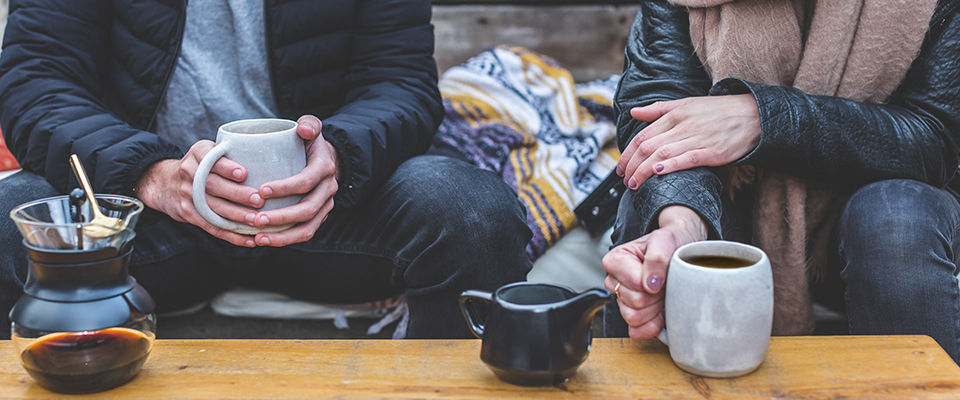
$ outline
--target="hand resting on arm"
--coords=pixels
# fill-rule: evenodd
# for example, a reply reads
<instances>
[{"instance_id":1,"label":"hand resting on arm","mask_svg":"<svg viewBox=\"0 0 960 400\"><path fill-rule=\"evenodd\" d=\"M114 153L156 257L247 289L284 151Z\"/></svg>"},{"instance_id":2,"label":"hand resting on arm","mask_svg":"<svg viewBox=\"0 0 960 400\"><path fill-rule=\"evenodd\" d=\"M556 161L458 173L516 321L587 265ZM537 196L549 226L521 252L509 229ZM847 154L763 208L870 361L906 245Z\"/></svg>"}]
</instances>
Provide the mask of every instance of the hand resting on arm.
<instances>
[{"instance_id":1,"label":"hand resting on arm","mask_svg":"<svg viewBox=\"0 0 960 400\"><path fill-rule=\"evenodd\" d=\"M759 142L761 130L758 109L752 94L736 95L701 97L689 97L677 100L657 102L644 107L631 108L630 113L634 119L650 123L632 138L622 154L616 170L619 175L624 177L624 185L635 190L654 174L660 175L701 166L711 167L727 165L743 157L756 147Z\"/></svg>"}]
</instances>

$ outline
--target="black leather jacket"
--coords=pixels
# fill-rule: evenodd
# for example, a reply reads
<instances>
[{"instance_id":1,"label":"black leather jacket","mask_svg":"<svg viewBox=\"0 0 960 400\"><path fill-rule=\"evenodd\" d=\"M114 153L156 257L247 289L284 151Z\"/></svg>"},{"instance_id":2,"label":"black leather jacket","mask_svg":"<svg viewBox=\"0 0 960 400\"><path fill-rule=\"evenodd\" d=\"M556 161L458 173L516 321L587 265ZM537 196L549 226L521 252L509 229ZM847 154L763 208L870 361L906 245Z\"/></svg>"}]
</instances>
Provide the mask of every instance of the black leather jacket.
<instances>
[{"instance_id":1,"label":"black leather jacket","mask_svg":"<svg viewBox=\"0 0 960 400\"><path fill-rule=\"evenodd\" d=\"M686 10L661 1L645 1L632 27L626 50L625 69L615 99L619 145L622 150L632 137L647 125L630 117L629 109L659 101L693 96L753 93L758 106L762 131L758 147L737 162L822 182L854 188L883 179L914 179L939 187L946 187L956 182L960 152L960 18L957 0L940 0L920 52L897 89L883 104L856 102L840 98L809 95L791 87L764 85L731 78L722 80L713 86L694 52L688 33L688 16ZM697 168L652 178L639 188L634 207L640 212L646 232L656 228L656 217L662 208L676 204L685 205L697 211L710 225L712 238L722 237L720 221L720 179L708 168ZM613 175L599 193L606 196L622 190L622 178ZM616 204L607 203L605 213Z\"/></svg>"}]
</instances>

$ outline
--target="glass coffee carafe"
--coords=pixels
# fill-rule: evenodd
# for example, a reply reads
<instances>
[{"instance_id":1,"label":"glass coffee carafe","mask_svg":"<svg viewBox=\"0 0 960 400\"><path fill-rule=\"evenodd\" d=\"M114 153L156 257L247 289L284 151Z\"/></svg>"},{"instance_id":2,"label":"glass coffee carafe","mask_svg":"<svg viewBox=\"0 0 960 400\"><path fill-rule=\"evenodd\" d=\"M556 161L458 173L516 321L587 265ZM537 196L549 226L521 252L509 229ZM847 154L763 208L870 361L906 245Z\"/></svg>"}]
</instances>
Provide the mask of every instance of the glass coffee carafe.
<instances>
[{"instance_id":1,"label":"glass coffee carafe","mask_svg":"<svg viewBox=\"0 0 960 400\"><path fill-rule=\"evenodd\" d=\"M144 206L137 199L116 195L96 195L97 205L85 201L81 190L77 189L72 195L47 198L24 204L14 209L10 214L24 238L23 245L27 250L29 267L23 295L11 310L12 338L22 365L38 384L52 391L66 393L87 393L105 390L121 385L137 375L151 351L156 331L153 300L128 272L128 264L132 253L133 229ZM92 220L92 206L98 206L105 215L121 219L124 223L106 234L92 234L84 229Z\"/></svg>"}]
</instances>

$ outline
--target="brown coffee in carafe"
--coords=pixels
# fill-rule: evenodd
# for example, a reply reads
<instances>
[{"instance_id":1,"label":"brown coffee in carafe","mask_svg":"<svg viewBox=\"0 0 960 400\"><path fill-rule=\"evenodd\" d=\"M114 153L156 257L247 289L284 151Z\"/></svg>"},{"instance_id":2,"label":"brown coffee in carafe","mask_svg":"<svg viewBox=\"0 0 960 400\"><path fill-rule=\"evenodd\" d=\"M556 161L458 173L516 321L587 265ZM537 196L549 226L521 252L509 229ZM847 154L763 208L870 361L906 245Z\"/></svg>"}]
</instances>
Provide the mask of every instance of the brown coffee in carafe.
<instances>
[{"instance_id":1,"label":"brown coffee in carafe","mask_svg":"<svg viewBox=\"0 0 960 400\"><path fill-rule=\"evenodd\" d=\"M90 393L109 389L120 385L132 379L140 370L152 348L153 338L137 330L117 327L94 331L53 333L39 338L24 348L20 355L22 365L40 385L53 391L64 393Z\"/></svg>"},{"instance_id":2,"label":"brown coffee in carafe","mask_svg":"<svg viewBox=\"0 0 960 400\"><path fill-rule=\"evenodd\" d=\"M756 263L755 261L748 260L740 258L723 256L695 256L697 257L684 258L684 261L699 266L711 268L740 268L750 266Z\"/></svg>"}]
</instances>

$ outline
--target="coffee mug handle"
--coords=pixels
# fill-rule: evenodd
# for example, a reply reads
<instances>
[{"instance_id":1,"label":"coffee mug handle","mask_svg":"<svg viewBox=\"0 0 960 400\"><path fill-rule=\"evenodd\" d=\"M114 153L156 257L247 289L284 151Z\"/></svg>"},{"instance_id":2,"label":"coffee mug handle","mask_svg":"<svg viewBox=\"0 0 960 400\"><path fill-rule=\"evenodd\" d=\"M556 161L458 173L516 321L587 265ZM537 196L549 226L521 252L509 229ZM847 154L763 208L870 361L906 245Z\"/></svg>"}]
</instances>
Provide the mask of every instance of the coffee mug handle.
<instances>
[{"instance_id":1,"label":"coffee mug handle","mask_svg":"<svg viewBox=\"0 0 960 400\"><path fill-rule=\"evenodd\" d=\"M468 306L469 302L474 300L481 301L489 305L492 301L492 293L473 290L467 290L461 293L459 300L460 309L468 325L475 336L482 339L485 327L485 324L481 324L477 323Z\"/></svg>"},{"instance_id":2,"label":"coffee mug handle","mask_svg":"<svg viewBox=\"0 0 960 400\"><path fill-rule=\"evenodd\" d=\"M204 220L217 227L224 229L233 231L242 229L242 225L226 219L212 211L206 200L206 181L213 166L229 149L231 142L219 143L204 156L200 163L194 176L192 187L192 197L194 205L198 213Z\"/></svg>"}]
</instances>

